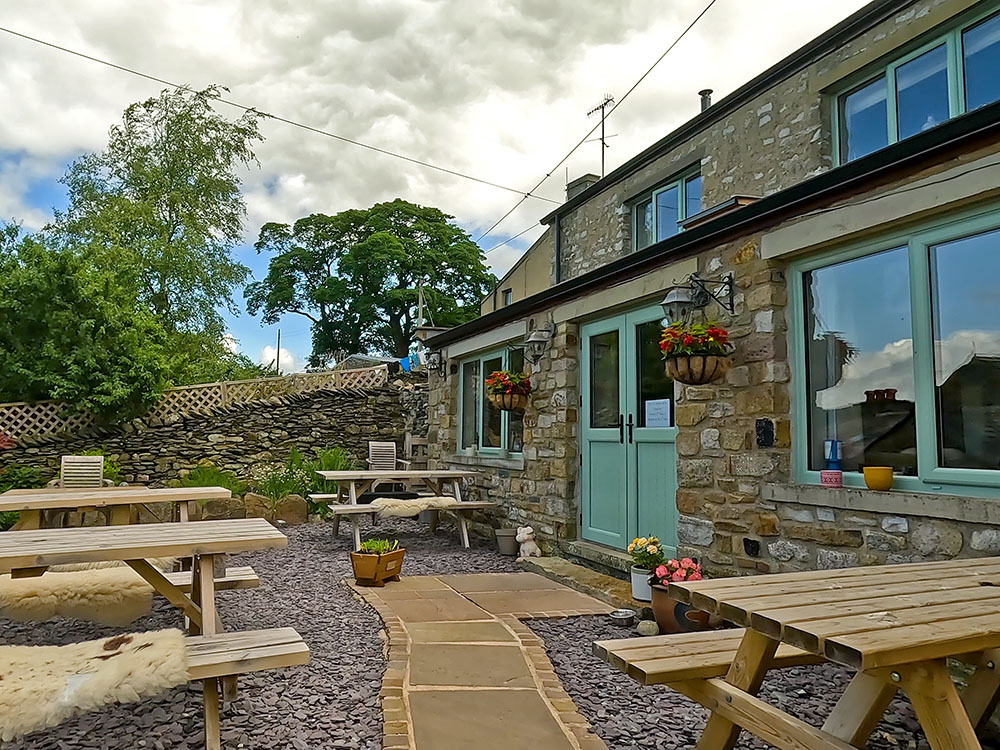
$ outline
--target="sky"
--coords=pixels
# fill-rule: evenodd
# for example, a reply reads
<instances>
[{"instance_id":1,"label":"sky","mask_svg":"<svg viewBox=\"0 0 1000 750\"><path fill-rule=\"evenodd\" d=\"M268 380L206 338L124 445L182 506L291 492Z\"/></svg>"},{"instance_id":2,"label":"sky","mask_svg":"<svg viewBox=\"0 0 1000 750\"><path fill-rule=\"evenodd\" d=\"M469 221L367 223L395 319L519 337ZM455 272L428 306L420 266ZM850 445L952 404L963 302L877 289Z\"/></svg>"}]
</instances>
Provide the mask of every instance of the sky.
<instances>
[{"instance_id":1,"label":"sky","mask_svg":"<svg viewBox=\"0 0 1000 750\"><path fill-rule=\"evenodd\" d=\"M145 0L7 0L0 11L1 26L196 89L212 84L229 87L229 98L264 111L523 191L534 185L596 123L585 114L607 94L620 97L699 13L709 0L368 0L304 3L287 0L172 0L168 3ZM251 248L263 222L289 222L314 212L331 213L399 197L446 211L487 250L529 228L520 238L487 254L489 264L500 277L543 230L537 221L555 205L531 198L488 236L479 236L516 203L517 194L453 177L265 118L261 127L266 140L255 149L260 165L243 175L248 215L238 258L260 279L268 261ZM0 101L6 102L0 124L0 217L19 220L28 230L41 227L66 200L58 179L75 157L106 145L108 130L128 104L157 94L162 85L0 32ZM714 6L609 119L608 171L699 113L698 90L712 87L717 100L864 5L864 1L717 0ZM273 362L280 327L282 370L301 369L310 351L309 320L292 315L269 327L244 312L225 317L239 349L256 361ZM566 179L601 170L599 143L587 143L536 192L561 202ZM218 111L235 117L240 112L219 104Z\"/></svg>"}]
</instances>

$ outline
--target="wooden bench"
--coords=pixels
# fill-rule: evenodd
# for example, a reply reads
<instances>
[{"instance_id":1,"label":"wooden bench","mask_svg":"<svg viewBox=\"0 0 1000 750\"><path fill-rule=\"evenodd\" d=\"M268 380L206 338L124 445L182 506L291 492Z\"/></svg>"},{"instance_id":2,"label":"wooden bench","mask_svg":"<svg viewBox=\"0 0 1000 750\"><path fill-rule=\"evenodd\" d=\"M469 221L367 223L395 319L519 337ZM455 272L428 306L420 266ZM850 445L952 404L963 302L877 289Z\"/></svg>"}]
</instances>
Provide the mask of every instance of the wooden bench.
<instances>
[{"instance_id":1,"label":"wooden bench","mask_svg":"<svg viewBox=\"0 0 1000 750\"><path fill-rule=\"evenodd\" d=\"M463 547L469 548L470 544L465 514L472 511L489 509L496 507L496 503L488 501L457 501L453 504L446 507L429 509L434 511L434 517L431 524L432 533L436 531L439 512L447 512L454 513L459 521L459 532ZM329 508L329 513L334 519L334 534L338 535L340 516L346 516L351 519L355 549L359 549L361 542L360 527L357 516L365 514L371 514L375 515L376 511L368 505L332 504ZM334 494L314 494L309 496L313 502L332 501L337 502L340 498Z\"/></svg>"},{"instance_id":2,"label":"wooden bench","mask_svg":"<svg viewBox=\"0 0 1000 750\"><path fill-rule=\"evenodd\" d=\"M227 568L224 575L215 577L215 590L235 590L257 588L261 580L251 566ZM192 586L192 571L181 571L165 573L164 577L171 583L185 593L190 593Z\"/></svg>"},{"instance_id":3,"label":"wooden bench","mask_svg":"<svg viewBox=\"0 0 1000 750\"><path fill-rule=\"evenodd\" d=\"M642 684L674 684L692 680L722 677L728 672L745 631L741 628L691 633L599 641L593 643L593 653ZM809 665L823 663L823 658L783 643L778 648L771 664L775 668Z\"/></svg>"}]
</instances>

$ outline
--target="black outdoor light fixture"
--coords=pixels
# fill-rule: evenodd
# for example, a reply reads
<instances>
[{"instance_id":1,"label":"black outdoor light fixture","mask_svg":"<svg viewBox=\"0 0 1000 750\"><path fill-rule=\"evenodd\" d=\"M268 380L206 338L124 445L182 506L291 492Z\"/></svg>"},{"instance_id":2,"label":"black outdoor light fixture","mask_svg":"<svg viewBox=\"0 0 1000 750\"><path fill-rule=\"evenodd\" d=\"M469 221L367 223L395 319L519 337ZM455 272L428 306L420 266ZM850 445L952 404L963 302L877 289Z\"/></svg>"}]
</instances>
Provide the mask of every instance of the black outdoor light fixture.
<instances>
[{"instance_id":1,"label":"black outdoor light fixture","mask_svg":"<svg viewBox=\"0 0 1000 750\"><path fill-rule=\"evenodd\" d=\"M438 372L443 374L445 370L445 359L441 351L437 350L428 352L427 357L427 369Z\"/></svg>"},{"instance_id":2,"label":"black outdoor light fixture","mask_svg":"<svg viewBox=\"0 0 1000 750\"><path fill-rule=\"evenodd\" d=\"M696 274L690 274L687 284L682 285L676 284L668 288L666 295L660 304L669 322L686 321L694 310L705 308L713 299L732 316L735 308L734 295L734 277L731 273L720 279L705 279Z\"/></svg>"},{"instance_id":3,"label":"black outdoor light fixture","mask_svg":"<svg viewBox=\"0 0 1000 750\"><path fill-rule=\"evenodd\" d=\"M555 325L553 321L548 321L533 329L524 339L525 354L528 360L533 364L537 364L541 359L549 347L555 332Z\"/></svg>"}]
</instances>

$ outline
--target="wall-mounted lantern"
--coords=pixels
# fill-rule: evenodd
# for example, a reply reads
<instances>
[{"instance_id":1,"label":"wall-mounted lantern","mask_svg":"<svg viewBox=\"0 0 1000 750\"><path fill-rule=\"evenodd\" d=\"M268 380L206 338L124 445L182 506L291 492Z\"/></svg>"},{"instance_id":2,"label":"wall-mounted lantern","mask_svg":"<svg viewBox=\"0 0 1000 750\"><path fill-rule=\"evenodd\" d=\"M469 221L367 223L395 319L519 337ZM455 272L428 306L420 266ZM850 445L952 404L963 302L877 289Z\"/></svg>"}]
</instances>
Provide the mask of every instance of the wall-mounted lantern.
<instances>
[{"instance_id":1,"label":"wall-mounted lantern","mask_svg":"<svg viewBox=\"0 0 1000 750\"><path fill-rule=\"evenodd\" d=\"M548 321L540 325L530 332L524 339L525 353L528 360L533 364L537 364L550 346L555 333L555 325L552 321Z\"/></svg>"},{"instance_id":2,"label":"wall-mounted lantern","mask_svg":"<svg viewBox=\"0 0 1000 750\"><path fill-rule=\"evenodd\" d=\"M734 278L731 273L720 279L706 279L694 274L689 277L687 284L676 284L668 288L666 295L661 303L665 316L669 322L687 321L695 309L704 309L713 299L732 316L735 309L734 290Z\"/></svg>"},{"instance_id":3,"label":"wall-mounted lantern","mask_svg":"<svg viewBox=\"0 0 1000 750\"><path fill-rule=\"evenodd\" d=\"M442 352L438 350L428 352L427 357L427 369L444 375L446 368L446 362Z\"/></svg>"}]
</instances>

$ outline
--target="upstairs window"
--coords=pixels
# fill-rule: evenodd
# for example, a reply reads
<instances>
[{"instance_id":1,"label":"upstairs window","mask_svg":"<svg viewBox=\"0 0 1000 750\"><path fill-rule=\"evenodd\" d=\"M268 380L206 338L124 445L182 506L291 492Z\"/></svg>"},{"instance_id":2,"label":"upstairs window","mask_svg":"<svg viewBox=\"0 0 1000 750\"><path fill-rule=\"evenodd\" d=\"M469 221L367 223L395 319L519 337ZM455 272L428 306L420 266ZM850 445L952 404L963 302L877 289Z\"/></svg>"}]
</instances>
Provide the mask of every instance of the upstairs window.
<instances>
[{"instance_id":1,"label":"upstairs window","mask_svg":"<svg viewBox=\"0 0 1000 750\"><path fill-rule=\"evenodd\" d=\"M964 21L921 47L870 73L864 80L839 93L835 107L837 160L842 163L864 156L886 146L924 131L960 114L1000 100L1000 77L996 72L1000 67L1000 14L994 9L991 14Z\"/></svg>"},{"instance_id":2,"label":"upstairs window","mask_svg":"<svg viewBox=\"0 0 1000 750\"><path fill-rule=\"evenodd\" d=\"M506 307L512 304L513 300L512 295L512 289L507 289L502 292L502 306Z\"/></svg>"},{"instance_id":3,"label":"upstairs window","mask_svg":"<svg viewBox=\"0 0 1000 750\"><path fill-rule=\"evenodd\" d=\"M634 202L632 206L633 238L634 249L639 250L675 235L680 231L679 222L700 211L702 198L702 179L700 173L695 172L673 180L654 189Z\"/></svg>"}]
</instances>

